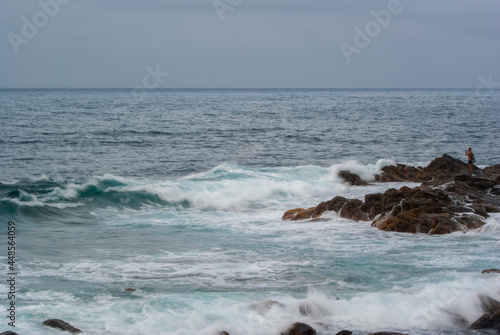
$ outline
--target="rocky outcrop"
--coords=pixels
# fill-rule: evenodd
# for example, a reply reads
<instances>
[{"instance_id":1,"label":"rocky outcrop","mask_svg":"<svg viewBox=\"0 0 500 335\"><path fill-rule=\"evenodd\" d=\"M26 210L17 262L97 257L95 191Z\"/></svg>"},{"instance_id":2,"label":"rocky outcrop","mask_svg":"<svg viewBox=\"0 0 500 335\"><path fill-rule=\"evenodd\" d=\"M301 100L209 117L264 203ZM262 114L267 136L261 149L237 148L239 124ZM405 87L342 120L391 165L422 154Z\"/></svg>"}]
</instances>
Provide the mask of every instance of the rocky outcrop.
<instances>
[{"instance_id":1,"label":"rocky outcrop","mask_svg":"<svg viewBox=\"0 0 500 335\"><path fill-rule=\"evenodd\" d=\"M444 234L460 230L464 231L481 227L484 223L472 209L466 206L466 199L451 198L449 194L441 190L417 187L412 189L407 188L403 188L399 190L390 189L383 194L382 201L389 205L373 218L372 226L388 231L419 233ZM376 213L379 209L375 205L375 209L371 211ZM390 200L385 200L388 194Z\"/></svg>"},{"instance_id":2,"label":"rocky outcrop","mask_svg":"<svg viewBox=\"0 0 500 335\"><path fill-rule=\"evenodd\" d=\"M359 176L347 170L343 170L338 173L339 177L343 179L344 181L350 185L355 186L364 186L368 185L368 183L360 178Z\"/></svg>"},{"instance_id":3,"label":"rocky outcrop","mask_svg":"<svg viewBox=\"0 0 500 335\"><path fill-rule=\"evenodd\" d=\"M60 329L64 331L67 331L71 333L81 333L80 329L74 327L68 323L62 320L58 319L48 319L43 322L43 325L51 327Z\"/></svg>"},{"instance_id":4,"label":"rocky outcrop","mask_svg":"<svg viewBox=\"0 0 500 335\"><path fill-rule=\"evenodd\" d=\"M357 199L349 199L339 196L310 208L306 209L297 208L286 212L283 216L283 220L298 220L319 218L325 211L335 211L340 217L360 221L372 221L372 226L389 231L417 233L444 234L456 231L464 231L481 227L484 223L483 219L488 217L489 213L500 212L500 164L484 170L474 167L476 174L482 177L468 175L468 165L457 159L445 154L441 158L437 158L424 168L400 165L383 167L383 174L376 178L380 181L403 181L422 182L422 186L413 188L405 187L398 189L391 188L382 193L365 195L364 201Z\"/></svg>"},{"instance_id":5,"label":"rocky outcrop","mask_svg":"<svg viewBox=\"0 0 500 335\"><path fill-rule=\"evenodd\" d=\"M481 272L483 274L495 273L499 273L500 275L500 269L486 269Z\"/></svg>"},{"instance_id":6,"label":"rocky outcrop","mask_svg":"<svg viewBox=\"0 0 500 335\"><path fill-rule=\"evenodd\" d=\"M395 166L387 166L382 169L382 174L375 176L375 180L382 182L402 182L407 181L423 183L431 185L437 185L452 181L455 176L467 174L469 173L469 169L468 164L445 153L442 157L434 159L427 167L419 167L407 166L403 164L398 164ZM473 165L473 174L481 173L481 169Z\"/></svg>"}]
</instances>

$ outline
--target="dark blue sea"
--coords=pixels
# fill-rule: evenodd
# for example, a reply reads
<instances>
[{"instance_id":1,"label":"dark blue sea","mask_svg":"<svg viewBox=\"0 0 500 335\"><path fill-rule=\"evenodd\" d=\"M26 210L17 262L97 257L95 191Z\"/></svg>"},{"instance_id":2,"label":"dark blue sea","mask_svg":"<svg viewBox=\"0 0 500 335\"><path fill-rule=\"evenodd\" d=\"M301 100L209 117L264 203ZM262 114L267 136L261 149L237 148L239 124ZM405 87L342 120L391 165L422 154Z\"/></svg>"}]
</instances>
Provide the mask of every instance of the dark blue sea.
<instances>
[{"instance_id":1,"label":"dark blue sea","mask_svg":"<svg viewBox=\"0 0 500 335\"><path fill-rule=\"evenodd\" d=\"M281 216L287 209L312 206L337 196L364 199L363 195L414 183L373 184L364 187L348 186L337 176L338 171L348 169L370 182L383 166L399 163L422 166L445 153L466 161L465 148L471 147L481 168L500 163L500 91L463 90L237 90L211 89L147 90L0 90L0 258L4 269L0 274L0 291L4 314L0 331L12 330L22 334L54 334L58 332L40 324L48 318L60 318L90 334L198 334L215 335L224 330L233 335L278 335L294 322L310 323L320 334L334 334L345 328L360 334L386 330L417 334L492 334L468 330L466 327L482 315L480 294L500 300L499 276L481 274L481 270L500 267L500 215L492 215L481 229L441 236L384 232L370 226L370 222L353 222L329 212L322 221L281 221ZM8 242L15 241L14 269L9 269ZM15 328L8 325L9 305L15 300ZM6 281L15 273L15 298L10 298L11 285ZM9 221L15 223L15 237L9 240Z\"/></svg>"}]
</instances>

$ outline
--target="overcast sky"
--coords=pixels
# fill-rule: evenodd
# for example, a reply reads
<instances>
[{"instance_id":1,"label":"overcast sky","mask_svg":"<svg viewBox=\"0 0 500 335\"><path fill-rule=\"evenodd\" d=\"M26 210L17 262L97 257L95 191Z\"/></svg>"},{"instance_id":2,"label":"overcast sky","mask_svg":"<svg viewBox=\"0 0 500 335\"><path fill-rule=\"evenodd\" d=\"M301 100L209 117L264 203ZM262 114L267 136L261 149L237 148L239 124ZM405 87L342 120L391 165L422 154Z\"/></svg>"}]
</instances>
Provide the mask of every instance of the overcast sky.
<instances>
[{"instance_id":1,"label":"overcast sky","mask_svg":"<svg viewBox=\"0 0 500 335\"><path fill-rule=\"evenodd\" d=\"M492 0L253 0L0 0L0 87L123 88L145 87L176 88L472 88L500 82L500 0Z\"/></svg>"}]
</instances>

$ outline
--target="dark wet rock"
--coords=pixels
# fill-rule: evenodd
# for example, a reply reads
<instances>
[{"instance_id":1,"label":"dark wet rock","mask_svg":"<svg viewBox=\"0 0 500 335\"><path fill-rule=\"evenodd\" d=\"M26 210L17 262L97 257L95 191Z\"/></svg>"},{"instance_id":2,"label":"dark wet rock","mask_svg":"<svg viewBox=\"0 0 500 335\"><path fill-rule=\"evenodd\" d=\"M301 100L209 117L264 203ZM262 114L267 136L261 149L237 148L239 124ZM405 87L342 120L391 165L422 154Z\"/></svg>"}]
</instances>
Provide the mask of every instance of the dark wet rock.
<instances>
[{"instance_id":1,"label":"dark wet rock","mask_svg":"<svg viewBox=\"0 0 500 335\"><path fill-rule=\"evenodd\" d=\"M292 324L290 328L284 332L281 333L281 335L316 335L317 333L315 329L308 325L303 323L297 322L293 324Z\"/></svg>"},{"instance_id":2,"label":"dark wet rock","mask_svg":"<svg viewBox=\"0 0 500 335\"><path fill-rule=\"evenodd\" d=\"M336 335L351 335L353 334L352 331L346 330L341 330L341 331L335 334Z\"/></svg>"},{"instance_id":3,"label":"dark wet rock","mask_svg":"<svg viewBox=\"0 0 500 335\"><path fill-rule=\"evenodd\" d=\"M387 332L383 331L381 332L371 333L368 335L409 335L409 334L397 332Z\"/></svg>"},{"instance_id":4,"label":"dark wet rock","mask_svg":"<svg viewBox=\"0 0 500 335\"><path fill-rule=\"evenodd\" d=\"M481 272L483 274L496 273L500 273L500 269L486 269Z\"/></svg>"},{"instance_id":5,"label":"dark wet rock","mask_svg":"<svg viewBox=\"0 0 500 335\"><path fill-rule=\"evenodd\" d=\"M369 185L366 181L362 180L359 176L347 170L343 170L338 173L338 174L340 178L341 178L350 185L355 186L364 186Z\"/></svg>"},{"instance_id":6,"label":"dark wet rock","mask_svg":"<svg viewBox=\"0 0 500 335\"><path fill-rule=\"evenodd\" d=\"M493 313L498 310L500 309L500 302L495 299L485 295L479 295L479 296L483 310L487 312Z\"/></svg>"},{"instance_id":7,"label":"dark wet rock","mask_svg":"<svg viewBox=\"0 0 500 335\"><path fill-rule=\"evenodd\" d=\"M124 291L129 292L134 292L137 290L134 288L125 288Z\"/></svg>"},{"instance_id":8,"label":"dark wet rock","mask_svg":"<svg viewBox=\"0 0 500 335\"><path fill-rule=\"evenodd\" d=\"M486 313L484 314L469 327L472 329L493 329L500 321L500 310L494 313Z\"/></svg>"},{"instance_id":9,"label":"dark wet rock","mask_svg":"<svg viewBox=\"0 0 500 335\"><path fill-rule=\"evenodd\" d=\"M494 180L500 176L500 164L496 164L496 165L486 167L483 171L483 177L489 179Z\"/></svg>"},{"instance_id":10,"label":"dark wet rock","mask_svg":"<svg viewBox=\"0 0 500 335\"><path fill-rule=\"evenodd\" d=\"M81 333L80 329L74 327L68 323L62 320L58 319L48 319L43 322L43 325L49 326L49 327L61 329L61 330L70 332L71 333Z\"/></svg>"},{"instance_id":11,"label":"dark wet rock","mask_svg":"<svg viewBox=\"0 0 500 335\"><path fill-rule=\"evenodd\" d=\"M393 182L414 181L418 179L419 182L423 181L419 179L419 174L423 168L419 167L407 166L403 164L398 164L395 166L387 166L382 169L382 174L375 176L376 181L383 182Z\"/></svg>"},{"instance_id":12,"label":"dark wet rock","mask_svg":"<svg viewBox=\"0 0 500 335\"><path fill-rule=\"evenodd\" d=\"M226 331L222 331L218 333L220 334L218 335L231 335Z\"/></svg>"},{"instance_id":13,"label":"dark wet rock","mask_svg":"<svg viewBox=\"0 0 500 335\"><path fill-rule=\"evenodd\" d=\"M11 331L4 331L6 332L1 332L0 335L19 335L15 332Z\"/></svg>"},{"instance_id":14,"label":"dark wet rock","mask_svg":"<svg viewBox=\"0 0 500 335\"><path fill-rule=\"evenodd\" d=\"M464 183L470 188L478 190L487 190L499 184L493 180L475 177L474 177L467 175L459 175L454 178L455 183L456 182L460 182Z\"/></svg>"},{"instance_id":15,"label":"dark wet rock","mask_svg":"<svg viewBox=\"0 0 500 335\"><path fill-rule=\"evenodd\" d=\"M481 295L480 298L482 307L485 312L481 317L471 324L470 329L497 329L500 324L500 302L492 298L487 296Z\"/></svg>"},{"instance_id":16,"label":"dark wet rock","mask_svg":"<svg viewBox=\"0 0 500 335\"><path fill-rule=\"evenodd\" d=\"M339 212L340 217L345 218L351 219L357 221L364 221L369 220L369 216L368 213L366 213L362 207L364 203L360 200L356 199L351 199L345 203L342 207Z\"/></svg>"},{"instance_id":17,"label":"dark wet rock","mask_svg":"<svg viewBox=\"0 0 500 335\"><path fill-rule=\"evenodd\" d=\"M419 174L419 178L414 181L433 181L433 184L438 184L447 182L452 181L455 176L460 175L469 174L469 169L468 164L459 159L458 159L444 153L443 156L439 158L434 159L428 166L422 169ZM473 173L481 170L473 165Z\"/></svg>"}]
</instances>

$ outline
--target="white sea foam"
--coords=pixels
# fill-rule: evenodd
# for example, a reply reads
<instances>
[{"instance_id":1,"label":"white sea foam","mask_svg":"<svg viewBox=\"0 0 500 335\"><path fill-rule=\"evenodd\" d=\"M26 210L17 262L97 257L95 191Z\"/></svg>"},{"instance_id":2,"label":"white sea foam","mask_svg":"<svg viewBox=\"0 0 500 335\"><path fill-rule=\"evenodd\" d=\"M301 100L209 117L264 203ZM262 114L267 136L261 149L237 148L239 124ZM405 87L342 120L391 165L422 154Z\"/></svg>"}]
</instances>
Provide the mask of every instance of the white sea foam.
<instances>
[{"instance_id":1,"label":"white sea foam","mask_svg":"<svg viewBox=\"0 0 500 335\"><path fill-rule=\"evenodd\" d=\"M270 293L267 297L263 294L230 292L220 293L199 292L162 294L139 294L132 300L117 299L107 295L99 296L83 305L77 304L73 301L60 301L57 305L20 307L19 312L24 314L57 315L88 333L93 334L105 333L110 334L216 334L223 330L233 335L253 334L268 335L278 334L288 328L291 323L299 321L309 324L322 333L334 333L342 329L364 332L389 329L395 331L416 331L421 334L436 334L442 331L453 331L460 335L460 329L474 321L483 314L479 294L487 294L493 298L500 299L498 294L499 284L490 279L469 278L453 282L423 285L403 289L397 288L385 291L358 294L349 298L336 297L311 287L304 297L294 297L286 294ZM33 334L44 334L41 329L20 319L21 327ZM94 322L88 323L90 317Z\"/></svg>"},{"instance_id":2,"label":"white sea foam","mask_svg":"<svg viewBox=\"0 0 500 335\"><path fill-rule=\"evenodd\" d=\"M496 233L500 233L500 213L489 213L490 217L485 220L485 225L480 228L476 230L472 230L468 233L477 233L481 234L483 233L487 234Z\"/></svg>"}]
</instances>

